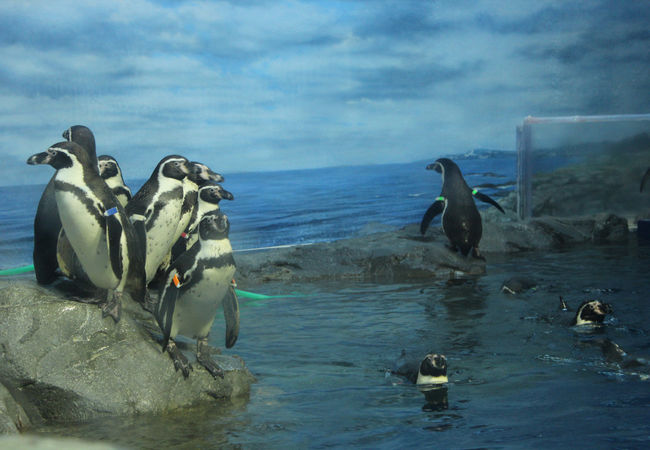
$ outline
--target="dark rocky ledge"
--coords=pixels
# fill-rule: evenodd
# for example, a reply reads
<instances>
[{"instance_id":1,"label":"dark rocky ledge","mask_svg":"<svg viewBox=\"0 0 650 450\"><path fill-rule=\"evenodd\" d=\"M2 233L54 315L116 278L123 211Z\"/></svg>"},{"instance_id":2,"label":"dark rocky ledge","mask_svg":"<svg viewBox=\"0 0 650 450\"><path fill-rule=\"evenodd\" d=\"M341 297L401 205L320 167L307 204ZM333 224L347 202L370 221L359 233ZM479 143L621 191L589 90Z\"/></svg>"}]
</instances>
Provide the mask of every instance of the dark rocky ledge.
<instances>
[{"instance_id":1,"label":"dark rocky ledge","mask_svg":"<svg viewBox=\"0 0 650 450\"><path fill-rule=\"evenodd\" d=\"M420 235L418 225L412 224L398 230L388 231L331 242L245 253L236 253L237 280L244 289L268 281L315 281L332 279L397 280L403 281L434 278L446 279L485 273L486 263L480 260L464 257L446 248L448 241L439 226L431 228L424 237ZM543 217L522 222L514 220L514 212L504 218L484 220L483 235L480 245L481 252L486 255L488 262L490 253L509 253L534 250L557 249L579 244L623 241L628 238L629 231L627 219L605 213L592 217L568 218Z\"/></svg>"},{"instance_id":2,"label":"dark rocky ledge","mask_svg":"<svg viewBox=\"0 0 650 450\"><path fill-rule=\"evenodd\" d=\"M0 281L0 433L11 433L41 423L82 421L106 415L131 415L143 413L161 413L219 399L248 395L254 378L238 356L212 355L225 371L225 379L214 379L200 364L193 364L194 369L186 380L180 372L176 372L169 356L161 351L161 346L156 340L157 327L150 315L128 299L124 298L121 322L115 324L111 318L102 319L101 310L96 306L67 300L61 288L41 287L29 278ZM195 360L191 352L190 361Z\"/></svg>"}]
</instances>

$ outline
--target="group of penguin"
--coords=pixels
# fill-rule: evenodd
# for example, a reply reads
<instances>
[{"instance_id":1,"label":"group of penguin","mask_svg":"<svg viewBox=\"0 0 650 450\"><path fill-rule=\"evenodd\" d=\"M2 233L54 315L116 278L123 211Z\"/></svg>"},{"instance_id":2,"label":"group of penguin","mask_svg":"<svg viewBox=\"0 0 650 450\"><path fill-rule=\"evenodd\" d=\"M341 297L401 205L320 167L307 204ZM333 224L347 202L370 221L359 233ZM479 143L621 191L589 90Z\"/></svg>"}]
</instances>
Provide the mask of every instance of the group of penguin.
<instances>
[{"instance_id":1,"label":"group of penguin","mask_svg":"<svg viewBox=\"0 0 650 450\"><path fill-rule=\"evenodd\" d=\"M126 185L116 159L106 155L97 157L93 132L85 126L77 125L63 131L64 141L53 145L44 152L33 155L26 162L31 165L50 164L56 171L41 196L34 222L34 268L39 284L51 284L60 274L106 291L106 298L101 304L104 317L110 315L116 322L120 320L121 300L124 291L156 318L163 335L163 350L168 352L176 369L188 376L192 366L174 343L177 334L197 338L197 360L215 377L223 377L223 372L207 354L207 338L218 308L223 307L226 324L226 348L234 346L239 334L239 309L233 279L236 268L229 239L229 221L218 205L222 199L233 200L233 195L219 185L225 179L202 163L188 161L184 156L168 155L159 162L146 182L134 196ZM442 191L422 217L420 232L424 235L435 216L441 214L442 228L449 241L451 250L468 257L483 259L478 249L483 225L474 198L490 204L505 213L499 204L488 196L468 186L458 166L449 158L440 158L425 168L442 174ZM417 369L401 373L417 385L439 385L447 382L447 362L444 354L430 353L417 365ZM600 323L610 308L597 300L581 304L573 324ZM158 299L154 299L147 290L158 286Z\"/></svg>"},{"instance_id":2,"label":"group of penguin","mask_svg":"<svg viewBox=\"0 0 650 450\"><path fill-rule=\"evenodd\" d=\"M233 195L222 187L223 177L199 162L192 162L179 155L166 156L157 165L149 178L134 196L126 185L116 159L106 155L97 158L94 135L86 126L76 125L63 132L64 141L52 145L44 152L32 155L26 162L31 165L48 164L56 170L41 196L34 221L34 270L39 284L50 284L61 275L107 292L101 304L103 316L111 316L116 323L120 320L121 302L124 291L155 317L163 336L163 350L168 352L176 368L188 377L192 366L173 341L179 334L197 339L197 360L214 377L223 377L223 371L207 354L207 338L218 308L222 305L226 322L226 348L234 345L239 335L239 309L233 278L236 269L229 237L230 222L218 205L222 199L233 200ZM147 291L157 287L159 294L157 300Z\"/></svg>"},{"instance_id":3,"label":"group of penguin","mask_svg":"<svg viewBox=\"0 0 650 450\"><path fill-rule=\"evenodd\" d=\"M482 236L482 220L473 198L477 199L495 206L501 213L505 213L501 206L491 198L475 189L470 188L463 176L458 165L448 158L441 158L426 166L426 170L434 170L442 175L442 188L440 194L425 212L420 224L420 231L423 236L432 221L438 214L442 214L441 221L443 231L449 241L449 248L454 252L460 252L463 256L484 259L479 252L479 243ZM441 386L448 382L447 373L447 360L445 355L432 352L416 362L412 360L396 365L390 372L404 377L412 383L425 388L425 395L432 395L431 386ZM588 300L582 302L570 324L571 326L596 325L603 323L606 315L612 312L611 306L598 300ZM503 292L514 293L519 288L514 288L507 281L502 288ZM650 176L650 168L642 180L641 191ZM569 310L565 302L561 299L563 310ZM516 283L520 284L521 280L515 279Z\"/></svg>"}]
</instances>

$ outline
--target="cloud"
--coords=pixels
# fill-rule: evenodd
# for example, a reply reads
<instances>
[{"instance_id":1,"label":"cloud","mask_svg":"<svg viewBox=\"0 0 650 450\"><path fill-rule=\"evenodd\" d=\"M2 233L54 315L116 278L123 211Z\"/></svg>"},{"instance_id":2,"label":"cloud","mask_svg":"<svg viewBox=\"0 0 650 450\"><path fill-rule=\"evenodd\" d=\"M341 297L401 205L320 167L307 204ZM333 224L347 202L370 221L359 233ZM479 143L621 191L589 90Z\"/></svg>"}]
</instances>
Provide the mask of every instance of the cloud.
<instances>
[{"instance_id":1,"label":"cloud","mask_svg":"<svg viewBox=\"0 0 650 450\"><path fill-rule=\"evenodd\" d=\"M73 124L85 124L95 132L99 152L117 156L128 178L145 178L164 154L179 153L203 161L223 173L417 160L478 147L514 149L514 127L527 115L552 115L648 112L648 53L650 6L648 2L488 1L429 2L385 0L367 1L225 1L183 2L135 0L128 2L5 2L0 5L0 132L0 149L10 157L0 169L3 184L36 180L36 172L23 165L26 157L59 140L61 131Z\"/></svg>"}]
</instances>

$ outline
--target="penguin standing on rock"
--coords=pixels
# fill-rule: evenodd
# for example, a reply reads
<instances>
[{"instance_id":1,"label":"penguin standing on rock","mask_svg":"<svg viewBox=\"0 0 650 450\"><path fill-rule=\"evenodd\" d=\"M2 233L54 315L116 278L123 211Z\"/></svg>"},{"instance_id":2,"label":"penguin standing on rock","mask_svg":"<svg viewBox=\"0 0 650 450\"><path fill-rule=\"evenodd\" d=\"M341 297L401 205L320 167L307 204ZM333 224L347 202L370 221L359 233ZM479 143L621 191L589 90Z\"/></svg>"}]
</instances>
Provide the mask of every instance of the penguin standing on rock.
<instances>
[{"instance_id":1,"label":"penguin standing on rock","mask_svg":"<svg viewBox=\"0 0 650 450\"><path fill-rule=\"evenodd\" d=\"M167 270L171 261L188 249L192 245L187 245L187 230L191 223L198 225L197 215L198 205L198 192L201 187L208 183L217 183L225 181L223 176L212 171L209 167L204 164L192 161L188 163L188 174L183 181L183 201L180 218L177 225L176 233L179 237L168 254L164 259L158 269L159 274L164 274Z\"/></svg>"},{"instance_id":2,"label":"penguin standing on rock","mask_svg":"<svg viewBox=\"0 0 650 450\"><path fill-rule=\"evenodd\" d=\"M38 205L34 221L34 244L33 259L36 278L39 284L51 284L57 277L57 269L59 265L57 259L57 244L61 228L61 224L54 195L54 180L56 175L51 178L44 191ZM97 172L97 163L95 141L93 133L86 126L76 125L65 130L61 135L68 141L73 141L80 145L87 154L91 169Z\"/></svg>"},{"instance_id":3,"label":"penguin standing on rock","mask_svg":"<svg viewBox=\"0 0 650 450\"><path fill-rule=\"evenodd\" d=\"M48 164L57 170L53 178L54 196L63 229L82 266L83 271L95 286L108 291L106 299L102 306L103 316L110 315L116 322L120 320L121 298L124 290L128 289L135 301L143 302L146 290L143 266L144 260L133 227L128 219L122 206L98 173L96 163L82 146L74 142L61 142L50 147L47 151L33 155L26 162L31 165Z\"/></svg>"},{"instance_id":4,"label":"penguin standing on rock","mask_svg":"<svg viewBox=\"0 0 650 450\"><path fill-rule=\"evenodd\" d=\"M493 205L500 211L505 214L500 205L488 196L470 188L464 179L458 166L451 160L447 158L441 158L426 167L427 170L434 170L442 174L442 193L428 209L422 219L420 227L421 234L425 234L428 227L435 216L442 213L442 227L451 244L452 251L460 251L462 255L467 256L471 250L473 257L483 259L479 252L478 245L482 235L482 224L480 214L474 202L473 197Z\"/></svg>"},{"instance_id":5,"label":"penguin standing on rock","mask_svg":"<svg viewBox=\"0 0 650 450\"><path fill-rule=\"evenodd\" d=\"M199 188L197 205L194 210L192 220L185 230L178 242L174 246L172 252L172 261L198 241L198 226L202 217L211 212L219 210L219 204L222 199L233 201L234 197L233 194L226 190L220 185L216 183L204 184Z\"/></svg>"},{"instance_id":6,"label":"penguin standing on rock","mask_svg":"<svg viewBox=\"0 0 650 450\"><path fill-rule=\"evenodd\" d=\"M116 160L112 156L106 155L100 155L98 159L99 174L104 179L106 183L123 206L125 207L132 196L130 188L125 184L120 167Z\"/></svg>"},{"instance_id":7,"label":"penguin standing on rock","mask_svg":"<svg viewBox=\"0 0 650 450\"><path fill-rule=\"evenodd\" d=\"M189 172L187 159L178 155L171 155L162 159L158 164L150 177L128 203L126 207L126 212L129 218L133 222L140 240L144 245L146 256L145 268L147 283L151 281L155 275L158 268L180 235L180 232L176 232L183 202L183 180Z\"/></svg>"},{"instance_id":8,"label":"penguin standing on rock","mask_svg":"<svg viewBox=\"0 0 650 450\"><path fill-rule=\"evenodd\" d=\"M217 211L204 215L199 224L199 241L172 263L166 274L166 281L160 292L160 300L154 313L164 336L163 347L173 360L176 370L181 369L185 378L192 368L188 361L175 344L174 339L179 334L197 339L197 360L215 377L223 377L223 371L208 355L208 335L219 306L223 306L226 323L226 347L231 348L236 342L239 331L239 313L238 302L231 285L236 268L228 235L230 225L227 217L222 211Z\"/></svg>"}]
</instances>

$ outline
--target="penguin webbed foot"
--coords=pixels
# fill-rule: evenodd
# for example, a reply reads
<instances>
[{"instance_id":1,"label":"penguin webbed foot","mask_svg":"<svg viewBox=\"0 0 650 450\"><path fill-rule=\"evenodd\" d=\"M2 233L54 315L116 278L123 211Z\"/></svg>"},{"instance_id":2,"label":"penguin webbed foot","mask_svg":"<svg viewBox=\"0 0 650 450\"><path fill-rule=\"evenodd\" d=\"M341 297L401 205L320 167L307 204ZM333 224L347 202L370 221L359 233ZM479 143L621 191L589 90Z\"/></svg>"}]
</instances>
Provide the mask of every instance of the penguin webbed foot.
<instances>
[{"instance_id":1,"label":"penguin webbed foot","mask_svg":"<svg viewBox=\"0 0 650 450\"><path fill-rule=\"evenodd\" d=\"M119 323L121 316L121 301L122 293L115 292L111 293L109 290L106 301L101 305L102 315L102 319L108 316L112 317L115 323Z\"/></svg>"},{"instance_id":2,"label":"penguin webbed foot","mask_svg":"<svg viewBox=\"0 0 650 450\"><path fill-rule=\"evenodd\" d=\"M158 303L158 299L152 297L149 292L146 292L144 299L141 305L144 310L149 312L153 314L155 311L157 307Z\"/></svg>"},{"instance_id":3,"label":"penguin webbed foot","mask_svg":"<svg viewBox=\"0 0 650 450\"><path fill-rule=\"evenodd\" d=\"M169 339L168 344L167 342L166 350L170 356L174 363L175 371L181 370L183 374L184 378L188 378L190 371L193 371L193 368L191 364L188 360L178 348L173 340Z\"/></svg>"},{"instance_id":4,"label":"penguin webbed foot","mask_svg":"<svg viewBox=\"0 0 650 450\"><path fill-rule=\"evenodd\" d=\"M479 253L478 247L473 247L471 253L473 258L478 259L482 261L486 261L486 258Z\"/></svg>"},{"instance_id":5,"label":"penguin webbed foot","mask_svg":"<svg viewBox=\"0 0 650 450\"><path fill-rule=\"evenodd\" d=\"M207 338L197 340L197 360L215 379L219 378L224 379L224 373L223 371L214 360L209 357L209 352L208 348Z\"/></svg>"}]
</instances>

